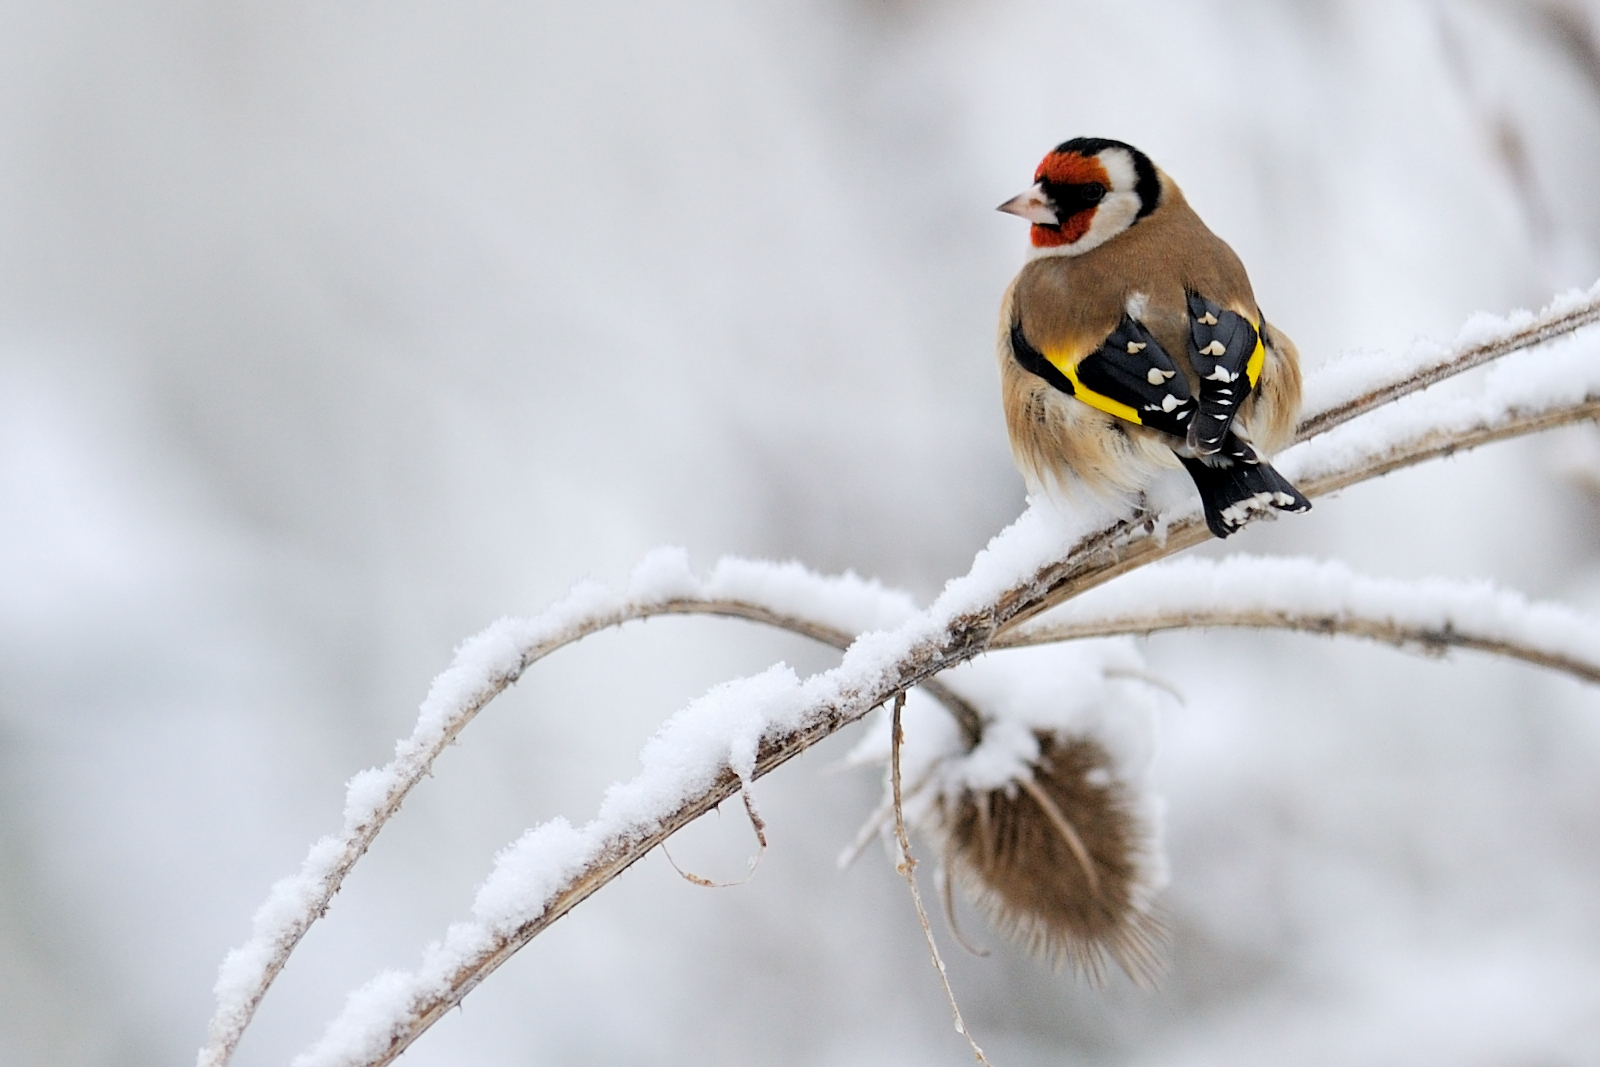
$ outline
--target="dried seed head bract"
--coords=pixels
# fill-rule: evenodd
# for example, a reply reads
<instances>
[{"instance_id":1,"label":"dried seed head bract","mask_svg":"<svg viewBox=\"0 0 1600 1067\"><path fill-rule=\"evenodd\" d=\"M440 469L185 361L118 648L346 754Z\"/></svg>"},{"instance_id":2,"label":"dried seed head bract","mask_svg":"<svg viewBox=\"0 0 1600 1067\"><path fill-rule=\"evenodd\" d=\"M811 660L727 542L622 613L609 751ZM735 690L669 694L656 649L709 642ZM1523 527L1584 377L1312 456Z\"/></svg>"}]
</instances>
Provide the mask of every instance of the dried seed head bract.
<instances>
[{"instance_id":1,"label":"dried seed head bract","mask_svg":"<svg viewBox=\"0 0 1600 1067\"><path fill-rule=\"evenodd\" d=\"M1151 864L1155 829L1147 824L1138 801L1115 775L1110 753L1093 738L1038 731L1039 754L1029 777L989 790L960 787L941 796L933 829L942 840L945 860L957 882L1000 931L1059 968L1068 962L1097 983L1104 980L1109 961L1115 961L1136 983L1149 987L1160 973L1164 929L1152 906L1159 883L1159 863Z\"/></svg>"},{"instance_id":2,"label":"dried seed head bract","mask_svg":"<svg viewBox=\"0 0 1600 1067\"><path fill-rule=\"evenodd\" d=\"M1154 898L1167 881L1160 841L1161 807L1145 783L1153 753L1155 709L1174 695L1144 673L1142 658L1130 641L1114 640L1008 651L1004 657L975 661L943 677L986 716L981 737L975 747L942 709L915 696L906 709L904 819L935 841L947 875L1000 932L1060 969L1068 963L1098 985L1115 962L1138 985L1150 987L1163 968L1164 931ZM888 762L887 719L862 739L850 761L854 763ZM842 861L847 862L876 834L884 834L895 818L887 787L884 801Z\"/></svg>"}]
</instances>

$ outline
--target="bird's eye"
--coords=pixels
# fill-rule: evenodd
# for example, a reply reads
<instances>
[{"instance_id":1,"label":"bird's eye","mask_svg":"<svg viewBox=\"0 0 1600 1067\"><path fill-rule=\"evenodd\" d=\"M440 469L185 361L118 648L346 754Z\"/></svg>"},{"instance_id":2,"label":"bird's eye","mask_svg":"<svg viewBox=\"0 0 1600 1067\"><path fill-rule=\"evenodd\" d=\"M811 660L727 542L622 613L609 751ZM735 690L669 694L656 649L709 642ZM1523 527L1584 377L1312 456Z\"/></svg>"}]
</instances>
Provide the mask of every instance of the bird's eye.
<instances>
[{"instance_id":1,"label":"bird's eye","mask_svg":"<svg viewBox=\"0 0 1600 1067\"><path fill-rule=\"evenodd\" d=\"M1081 195L1084 200L1090 203L1098 203L1105 195L1107 191L1104 185L1096 182L1094 183L1089 183L1081 187Z\"/></svg>"}]
</instances>

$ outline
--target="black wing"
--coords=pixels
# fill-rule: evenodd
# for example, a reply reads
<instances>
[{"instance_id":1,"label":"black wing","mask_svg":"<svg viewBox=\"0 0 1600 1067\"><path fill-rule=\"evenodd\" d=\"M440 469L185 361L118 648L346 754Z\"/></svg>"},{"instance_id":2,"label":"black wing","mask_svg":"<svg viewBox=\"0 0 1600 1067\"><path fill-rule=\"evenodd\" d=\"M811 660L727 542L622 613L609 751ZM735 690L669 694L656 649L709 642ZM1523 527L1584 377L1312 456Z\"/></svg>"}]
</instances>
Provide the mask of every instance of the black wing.
<instances>
[{"instance_id":1,"label":"black wing","mask_svg":"<svg viewBox=\"0 0 1600 1067\"><path fill-rule=\"evenodd\" d=\"M1021 367L1087 404L1134 423L1151 427L1181 439L1189 435L1188 422L1198 409L1186 379L1153 335L1135 320L1127 316L1099 347L1078 357L1071 353L1053 353L1048 356L1029 343L1018 320L1011 327L1011 349Z\"/></svg>"},{"instance_id":2,"label":"black wing","mask_svg":"<svg viewBox=\"0 0 1600 1067\"><path fill-rule=\"evenodd\" d=\"M1190 318L1189 357L1200 380L1198 411L1188 428L1187 443L1197 455L1208 456L1219 452L1240 406L1255 386L1264 353L1258 330L1244 317L1192 292L1187 295Z\"/></svg>"}]
</instances>

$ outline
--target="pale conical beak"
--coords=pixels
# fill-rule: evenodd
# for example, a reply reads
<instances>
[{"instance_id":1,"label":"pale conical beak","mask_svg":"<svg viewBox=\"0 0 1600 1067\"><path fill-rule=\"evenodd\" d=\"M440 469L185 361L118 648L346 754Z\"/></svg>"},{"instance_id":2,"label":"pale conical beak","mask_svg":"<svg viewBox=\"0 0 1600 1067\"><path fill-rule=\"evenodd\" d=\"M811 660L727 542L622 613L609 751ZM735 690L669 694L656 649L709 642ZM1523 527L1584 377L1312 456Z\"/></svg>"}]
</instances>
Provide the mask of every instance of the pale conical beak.
<instances>
[{"instance_id":1,"label":"pale conical beak","mask_svg":"<svg viewBox=\"0 0 1600 1067\"><path fill-rule=\"evenodd\" d=\"M1035 184L1032 188L999 206L997 210L1019 216L1036 224L1049 225L1059 225L1059 220L1043 191L1041 185Z\"/></svg>"}]
</instances>

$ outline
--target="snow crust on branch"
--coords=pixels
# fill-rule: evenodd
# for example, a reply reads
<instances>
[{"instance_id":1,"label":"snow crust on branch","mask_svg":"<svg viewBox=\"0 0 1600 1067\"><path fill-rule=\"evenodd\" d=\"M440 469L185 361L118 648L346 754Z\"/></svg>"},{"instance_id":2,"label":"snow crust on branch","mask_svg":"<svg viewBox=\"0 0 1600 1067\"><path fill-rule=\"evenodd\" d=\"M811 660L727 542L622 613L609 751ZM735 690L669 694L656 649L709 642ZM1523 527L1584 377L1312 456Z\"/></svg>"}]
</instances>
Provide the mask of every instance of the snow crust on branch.
<instances>
[{"instance_id":1,"label":"snow crust on branch","mask_svg":"<svg viewBox=\"0 0 1600 1067\"><path fill-rule=\"evenodd\" d=\"M1574 409L1600 400L1600 331L1588 331L1559 338L1537 348L1505 357L1489 369L1477 391L1444 387L1408 395L1284 452L1275 465L1292 480L1322 481L1428 438L1448 442L1517 418L1537 418L1540 413Z\"/></svg>"},{"instance_id":2,"label":"snow crust on branch","mask_svg":"<svg viewBox=\"0 0 1600 1067\"><path fill-rule=\"evenodd\" d=\"M560 819L531 831L501 854L474 906L472 922L457 923L408 975L388 971L357 991L321 1040L295 1061L297 1066L386 1063L520 946L666 837L738 788L905 689L982 652L997 632L1050 604L1204 538L1195 509L1131 522L1089 507L1069 515L1037 502L980 552L968 574L952 581L928 611L917 614L908 598L890 605L874 592L851 610L872 606L882 628L856 639L837 668L802 681L781 665L759 676L722 685L671 718L643 753L640 777L612 788L594 821L576 830ZM1315 494L1450 450L1592 414L1600 400L1600 372L1593 339L1585 338L1557 351L1518 357L1475 398L1432 398L1299 445L1279 458L1278 467ZM345 852L356 849L342 869L312 866L325 851L319 842L300 877L315 882L310 890L281 896L304 903L327 899L368 842L349 819L392 810L450 737L536 656L532 651L601 627L580 619L636 617L597 587L584 587L537 620L504 622L469 644L431 693L412 739L400 744L395 762L362 783L348 815ZM1313 387L1309 424L1318 432L1361 414L1360 397L1381 396L1380 403L1549 336L1548 313L1530 318L1474 319L1466 334L1499 338L1483 355L1428 361L1340 361L1331 387ZM652 556L634 579L662 602L698 592L686 567ZM226 965L219 986L219 1018L247 1020L254 1003ZM259 931L250 945L280 943L285 930L303 932L319 908L295 921L288 906L272 910L285 926ZM831 592L810 607L835 618ZM1594 320L1579 309L1557 332Z\"/></svg>"},{"instance_id":3,"label":"snow crust on branch","mask_svg":"<svg viewBox=\"0 0 1600 1067\"><path fill-rule=\"evenodd\" d=\"M1350 353L1323 365L1305 383L1300 437L1304 439L1397 397L1397 383L1420 383L1423 387L1523 348L1538 345L1600 320L1600 280L1587 290L1575 290L1560 294L1538 313L1520 309L1502 316L1479 312L1468 318L1452 343L1419 338L1405 353L1365 352Z\"/></svg>"},{"instance_id":4,"label":"snow crust on branch","mask_svg":"<svg viewBox=\"0 0 1600 1067\"><path fill-rule=\"evenodd\" d=\"M535 618L500 620L459 647L449 668L434 680L411 735L398 741L390 763L355 774L347 786L342 830L313 844L298 872L277 882L253 917L251 939L225 956L214 989L217 1003L198 1067L219 1067L227 1062L264 994L299 940L328 906L344 878L441 752L487 702L518 678L531 663L559 647L601 629L654 614L689 612L698 608L789 623L789 628L842 645L859 633L895 626L916 613L911 595L852 575L822 577L793 562L780 564L726 558L704 579L694 574L682 549L660 549L646 556L619 590L587 581Z\"/></svg>"},{"instance_id":5,"label":"snow crust on branch","mask_svg":"<svg viewBox=\"0 0 1600 1067\"><path fill-rule=\"evenodd\" d=\"M635 848L629 864L692 817L673 823L692 801L716 789L728 770L739 784L753 779L761 740L819 730L818 738L858 718L909 683L894 667L910 660L926 661L953 622L1027 577L1043 554L1086 534L1096 522L1045 508L1032 508L980 552L969 575L952 581L929 610L909 617L897 630L866 632L851 645L838 667L801 681L786 665L718 686L667 720L641 753L640 775L610 788L595 819L575 831L561 819L532 830L499 855L474 904L472 921L452 925L444 940L429 946L419 967L403 977L387 971L352 994L344 1012L316 1044L294 1060L294 1067L327 1067L384 1062L417 1025L438 1016L439 1006L506 948L505 937L546 916L557 888L571 884L572 874Z\"/></svg>"},{"instance_id":6,"label":"snow crust on branch","mask_svg":"<svg viewBox=\"0 0 1600 1067\"><path fill-rule=\"evenodd\" d=\"M1457 645L1496 652L1565 671L1591 682L1600 682L1600 622L1562 604L1534 602L1487 582L1444 579L1383 579L1360 576L1341 563L1298 558L1268 558L1239 555L1222 560L1182 559L1143 568L1087 593L1000 637L992 647L1003 648L1122 633L1146 633L1167 629L1214 626L1282 627L1328 633L1349 633L1433 652Z\"/></svg>"}]
</instances>

